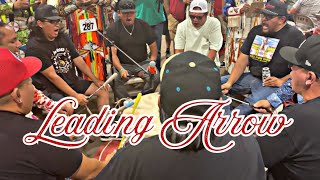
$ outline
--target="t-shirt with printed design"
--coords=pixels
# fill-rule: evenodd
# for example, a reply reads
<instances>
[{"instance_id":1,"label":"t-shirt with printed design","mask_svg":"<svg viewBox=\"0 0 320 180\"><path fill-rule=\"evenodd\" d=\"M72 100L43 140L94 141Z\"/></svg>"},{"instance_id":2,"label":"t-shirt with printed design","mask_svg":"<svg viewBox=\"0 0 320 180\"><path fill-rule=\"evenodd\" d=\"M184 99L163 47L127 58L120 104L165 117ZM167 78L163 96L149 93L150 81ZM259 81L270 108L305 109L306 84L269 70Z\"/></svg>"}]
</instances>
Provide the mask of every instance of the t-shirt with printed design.
<instances>
[{"instance_id":1,"label":"t-shirt with printed design","mask_svg":"<svg viewBox=\"0 0 320 180\"><path fill-rule=\"evenodd\" d=\"M68 84L71 86L77 83L79 79L76 75L75 68L73 63L73 59L80 56L71 41L66 34L62 33L53 41L49 41L43 37L36 37L34 36L30 38L27 44L26 56L34 56L38 58L42 61L42 68L33 78L34 83L38 89L42 90L46 89L49 92L53 92L60 91L44 76L40 72L45 70L51 66L55 69L56 73Z\"/></svg>"},{"instance_id":2,"label":"t-shirt with printed design","mask_svg":"<svg viewBox=\"0 0 320 180\"><path fill-rule=\"evenodd\" d=\"M290 69L288 67L288 62L282 58L279 52L281 48L285 46L289 46L298 48L305 38L302 33L296 28L288 24L286 24L282 29L275 33L266 34L262 32L262 26L258 25L251 29L246 40L241 48L241 52L249 56L249 68L251 73L256 77L261 78L262 74L262 67L269 67L272 76L279 78L283 77L290 73Z\"/></svg>"}]
</instances>

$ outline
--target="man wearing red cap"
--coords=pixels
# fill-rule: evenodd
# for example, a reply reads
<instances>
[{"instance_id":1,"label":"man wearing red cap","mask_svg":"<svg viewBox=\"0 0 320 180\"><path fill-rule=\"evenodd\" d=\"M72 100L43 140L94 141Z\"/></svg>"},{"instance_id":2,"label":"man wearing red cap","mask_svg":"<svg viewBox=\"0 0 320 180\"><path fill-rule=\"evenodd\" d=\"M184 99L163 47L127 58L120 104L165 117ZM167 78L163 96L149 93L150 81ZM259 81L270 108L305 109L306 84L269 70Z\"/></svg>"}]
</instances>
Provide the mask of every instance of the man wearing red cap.
<instances>
[{"instance_id":1,"label":"man wearing red cap","mask_svg":"<svg viewBox=\"0 0 320 180\"><path fill-rule=\"evenodd\" d=\"M77 150L69 150L52 146L44 143L39 143L32 146L27 146L23 144L23 136L30 132L36 132L41 126L44 121L34 121L24 116L31 111L32 107L34 88L30 77L40 70L42 64L40 60L34 57L30 57L19 59L11 52L8 49L0 48L0 82L1 86L0 91L0 144L4 145L0 154L0 179L53 179L70 177L76 179L93 179L106 164L108 161L102 162L87 157Z\"/></svg>"},{"instance_id":2,"label":"man wearing red cap","mask_svg":"<svg viewBox=\"0 0 320 180\"><path fill-rule=\"evenodd\" d=\"M19 49L22 43L18 40L17 35L12 27L11 27L0 22L0 47L8 48L9 50L15 54L19 54ZM55 105L55 101L52 100L43 94L43 92L35 88L34 97L33 101L38 107L43 109L47 111L50 111L53 106ZM73 113L73 109L69 103L62 107L62 111L67 113L67 115L71 115ZM31 112L26 116L36 120L38 118Z\"/></svg>"}]
</instances>

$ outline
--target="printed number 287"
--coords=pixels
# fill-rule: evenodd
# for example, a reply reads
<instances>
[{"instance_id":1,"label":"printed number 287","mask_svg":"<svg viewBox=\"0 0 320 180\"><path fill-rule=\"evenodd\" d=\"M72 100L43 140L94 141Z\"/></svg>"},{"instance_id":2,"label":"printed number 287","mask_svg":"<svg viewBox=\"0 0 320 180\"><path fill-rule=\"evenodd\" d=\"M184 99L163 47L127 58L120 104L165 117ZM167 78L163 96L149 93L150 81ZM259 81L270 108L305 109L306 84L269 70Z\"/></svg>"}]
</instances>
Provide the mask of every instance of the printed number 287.
<instances>
[{"instance_id":1,"label":"printed number 287","mask_svg":"<svg viewBox=\"0 0 320 180\"><path fill-rule=\"evenodd\" d=\"M87 31L93 29L93 27L94 23L84 23L86 24L82 24L84 32L85 31Z\"/></svg>"}]
</instances>

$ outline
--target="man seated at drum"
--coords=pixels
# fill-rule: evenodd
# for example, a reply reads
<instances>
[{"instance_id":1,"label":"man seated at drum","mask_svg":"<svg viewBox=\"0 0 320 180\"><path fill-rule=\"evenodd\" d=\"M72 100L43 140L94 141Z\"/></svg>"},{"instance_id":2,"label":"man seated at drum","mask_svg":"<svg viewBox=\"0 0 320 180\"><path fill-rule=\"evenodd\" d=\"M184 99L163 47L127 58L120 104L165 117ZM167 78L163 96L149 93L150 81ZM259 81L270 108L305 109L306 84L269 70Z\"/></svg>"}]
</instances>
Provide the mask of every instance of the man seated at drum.
<instances>
[{"instance_id":1,"label":"man seated at drum","mask_svg":"<svg viewBox=\"0 0 320 180\"><path fill-rule=\"evenodd\" d=\"M223 76L221 79L222 83L222 89L224 94L228 93L230 90L239 94L249 94L244 100L250 104L253 104L260 100L265 98L276 91L281 85L289 79L290 70L288 67L288 62L281 57L279 53L280 48L286 45L287 46L298 47L305 38L302 33L296 28L287 23L287 10L286 5L278 0L271 0L266 4L265 8L261 10L262 16L262 24L254 27L250 31L240 50L241 52L239 57L230 75ZM240 114L245 115L252 114L253 108L246 104L241 104L236 108L240 110ZM262 70L265 67L269 67L272 76L262 81ZM267 41L268 48L260 52L262 46L267 46L262 43ZM248 65L250 72L244 72Z\"/></svg>"},{"instance_id":2,"label":"man seated at drum","mask_svg":"<svg viewBox=\"0 0 320 180\"><path fill-rule=\"evenodd\" d=\"M10 51L16 55L18 55L19 51L20 46L21 47L22 43L18 40L17 35L13 28L0 22L0 47L8 48ZM34 98L34 102L37 106L38 107L47 111L50 111L56 103L56 102L44 95L42 91L38 90L35 88ZM73 108L70 106L72 105L68 103L62 107L60 111L60 113L65 113L70 116L73 112ZM32 118L33 119L37 119L37 118L31 111L30 113L25 116Z\"/></svg>"},{"instance_id":3,"label":"man seated at drum","mask_svg":"<svg viewBox=\"0 0 320 180\"><path fill-rule=\"evenodd\" d=\"M298 94L302 95L304 102L301 104L296 104L285 108L282 113L288 119L293 119L294 121L292 125L284 130L276 136L272 137L269 136L257 137L257 140L260 146L265 166L266 166L271 173L274 180L295 179L316 180L320 179L320 173L319 169L320 165L320 133L319 129L320 95L320 58L319 60L320 52L320 35L315 35L308 38L299 48L287 47L281 48L280 53L283 58L290 63L291 69L292 70L290 74L292 79L291 84L293 91Z\"/></svg>"},{"instance_id":4,"label":"man seated at drum","mask_svg":"<svg viewBox=\"0 0 320 180\"><path fill-rule=\"evenodd\" d=\"M32 107L34 88L30 77L40 70L41 66L41 61L34 57L30 57L19 59L11 53L8 49L0 48L0 82L1 86L0 91L0 141L1 147L0 160L0 179L30 179L34 180L53 179L62 179L71 177L73 179L93 179L109 161L101 162L95 159L87 157L78 150L74 149L66 149L57 147L44 143L40 142L32 146L28 146L23 143L23 139L24 135L30 132L37 132L44 121L41 120L35 121L24 116L31 111ZM68 140L66 137L60 136L61 140Z\"/></svg>"},{"instance_id":5,"label":"man seated at drum","mask_svg":"<svg viewBox=\"0 0 320 180\"><path fill-rule=\"evenodd\" d=\"M151 60L152 61L156 61L157 57L157 53L156 36L154 32L148 24L142 20L134 18L136 17L135 3L131 0L121 0L119 4L119 8L118 13L120 20L110 25L107 31L107 37L114 42L114 44L124 51L131 58L138 63L146 70ZM150 79L150 75L144 71L121 52L117 48L113 46L111 47L113 66L114 64L115 69L119 72L121 76L116 78L115 83L115 93L118 98L123 98L130 97L124 85L125 81L132 75L136 75L143 78L147 81L144 87L144 91L155 90L156 87L159 81L159 75L154 75L154 79ZM147 48L146 44L148 44L150 51L150 58L148 58Z\"/></svg>"},{"instance_id":6,"label":"man seated at drum","mask_svg":"<svg viewBox=\"0 0 320 180\"><path fill-rule=\"evenodd\" d=\"M228 134L221 137L216 137L213 133L209 135L213 146L218 147L224 146L231 140L236 141L236 146L232 149L223 153L212 153L205 149L203 145L201 132L192 143L182 149L173 150L165 147L160 141L158 135L145 139L136 146L128 146L118 151L109 163L96 178L98 180L110 179L111 180L166 180L182 179L185 180L232 179L243 180L265 180L265 175L264 165L259 147L256 141L253 137L232 137ZM160 118L162 122L173 115L174 111L184 103L192 100L203 99L210 99L219 100L221 96L221 86L219 70L215 63L206 56L192 51L187 51L168 59L164 64L161 71L162 79L160 86ZM186 139L187 135L176 134L172 129L168 129L167 134L167 138L174 143L178 143ZM200 116L204 114L209 107L207 106L195 106L187 110L186 114ZM181 128L185 128L188 122L184 121L180 121ZM193 128L198 123L193 122ZM242 165L245 161L245 166Z\"/></svg>"},{"instance_id":7,"label":"man seated at drum","mask_svg":"<svg viewBox=\"0 0 320 180\"><path fill-rule=\"evenodd\" d=\"M76 98L81 105L84 105L88 103L87 96L95 92L104 82L100 80L95 76L79 54L71 40L65 33L60 30L61 24L61 18L54 6L48 5L41 5L35 12L35 20L32 25L32 29L27 46L26 55L38 57L42 62L42 68L33 78L35 86L39 89L44 91L49 97L55 100L59 100L65 96L71 96ZM97 106L99 110L105 105L109 105L109 94L107 88L102 88L94 94L97 95ZM82 73L88 76L92 81L84 80L76 76L75 67Z\"/></svg>"}]
</instances>

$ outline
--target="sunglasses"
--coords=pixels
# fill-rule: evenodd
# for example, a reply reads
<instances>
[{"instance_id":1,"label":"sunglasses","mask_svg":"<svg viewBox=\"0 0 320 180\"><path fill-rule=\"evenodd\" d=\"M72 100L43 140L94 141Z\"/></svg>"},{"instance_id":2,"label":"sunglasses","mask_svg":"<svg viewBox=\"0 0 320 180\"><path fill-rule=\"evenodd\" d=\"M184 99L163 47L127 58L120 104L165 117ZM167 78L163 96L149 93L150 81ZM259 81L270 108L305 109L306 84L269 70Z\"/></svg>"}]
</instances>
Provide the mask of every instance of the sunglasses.
<instances>
[{"instance_id":1,"label":"sunglasses","mask_svg":"<svg viewBox=\"0 0 320 180\"><path fill-rule=\"evenodd\" d=\"M204 15L200 16L189 15L190 19L193 20L195 19L200 20L204 17Z\"/></svg>"},{"instance_id":2,"label":"sunglasses","mask_svg":"<svg viewBox=\"0 0 320 180\"><path fill-rule=\"evenodd\" d=\"M275 15L272 15L262 14L262 18L264 18L268 21L276 17L279 17Z\"/></svg>"},{"instance_id":3,"label":"sunglasses","mask_svg":"<svg viewBox=\"0 0 320 180\"><path fill-rule=\"evenodd\" d=\"M56 20L49 20L45 19L47 20L43 20L43 22L50 22L48 23L56 25L62 22L60 19Z\"/></svg>"}]
</instances>

